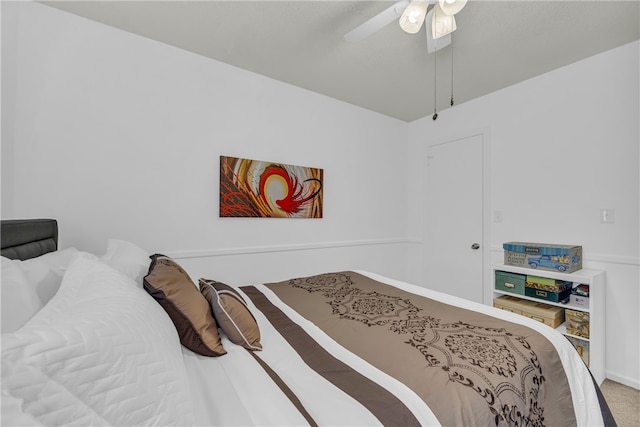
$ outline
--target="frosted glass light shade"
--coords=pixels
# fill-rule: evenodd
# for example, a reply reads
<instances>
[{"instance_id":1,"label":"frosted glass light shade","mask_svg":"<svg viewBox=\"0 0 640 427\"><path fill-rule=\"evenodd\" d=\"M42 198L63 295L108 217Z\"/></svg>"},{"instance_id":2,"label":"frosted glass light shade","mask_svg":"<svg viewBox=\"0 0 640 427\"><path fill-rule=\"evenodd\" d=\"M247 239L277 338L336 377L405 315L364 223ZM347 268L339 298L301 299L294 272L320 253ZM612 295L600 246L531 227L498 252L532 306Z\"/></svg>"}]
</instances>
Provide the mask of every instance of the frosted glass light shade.
<instances>
[{"instance_id":1,"label":"frosted glass light shade","mask_svg":"<svg viewBox=\"0 0 640 427\"><path fill-rule=\"evenodd\" d=\"M434 40L432 32L430 27L429 30L425 31L426 35L427 45L427 52L432 53L447 46L451 43L451 34L446 35ZM428 23L425 25L431 25L433 18L433 7L427 14L425 22Z\"/></svg>"},{"instance_id":2,"label":"frosted glass light shade","mask_svg":"<svg viewBox=\"0 0 640 427\"><path fill-rule=\"evenodd\" d=\"M419 31L426 17L428 4L426 0L414 0L404 11L399 20L400 27L406 32L413 35Z\"/></svg>"},{"instance_id":3,"label":"frosted glass light shade","mask_svg":"<svg viewBox=\"0 0 640 427\"><path fill-rule=\"evenodd\" d=\"M439 0L439 5L443 13L451 16L459 12L466 4L468 0Z\"/></svg>"},{"instance_id":4,"label":"frosted glass light shade","mask_svg":"<svg viewBox=\"0 0 640 427\"><path fill-rule=\"evenodd\" d=\"M440 4L436 4L433 15L432 24L432 35L434 40L449 34L456 30L456 24L455 19L453 15L447 15L443 13L439 5Z\"/></svg>"}]
</instances>

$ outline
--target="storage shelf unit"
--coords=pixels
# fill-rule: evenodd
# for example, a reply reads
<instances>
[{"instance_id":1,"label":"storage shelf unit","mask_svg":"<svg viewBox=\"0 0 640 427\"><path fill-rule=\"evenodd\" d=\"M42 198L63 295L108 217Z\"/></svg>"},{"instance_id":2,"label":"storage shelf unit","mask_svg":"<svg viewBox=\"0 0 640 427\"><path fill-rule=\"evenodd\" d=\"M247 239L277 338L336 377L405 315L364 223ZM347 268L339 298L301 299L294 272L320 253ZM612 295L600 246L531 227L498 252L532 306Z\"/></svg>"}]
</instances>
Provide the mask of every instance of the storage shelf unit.
<instances>
[{"instance_id":1,"label":"storage shelf unit","mask_svg":"<svg viewBox=\"0 0 640 427\"><path fill-rule=\"evenodd\" d=\"M521 299L534 301L573 310L589 313L589 339L566 333L566 321L555 329L567 337L572 337L587 342L589 347L589 367L597 383L601 384L605 378L605 272L600 270L583 269L570 273L566 273L512 266L501 264L492 265L493 296L492 300L502 295L510 295ZM562 304L523 295L495 289L495 271L501 271L526 275L531 275L573 282L574 287L580 284L589 285L589 307L578 307L568 303Z\"/></svg>"}]
</instances>

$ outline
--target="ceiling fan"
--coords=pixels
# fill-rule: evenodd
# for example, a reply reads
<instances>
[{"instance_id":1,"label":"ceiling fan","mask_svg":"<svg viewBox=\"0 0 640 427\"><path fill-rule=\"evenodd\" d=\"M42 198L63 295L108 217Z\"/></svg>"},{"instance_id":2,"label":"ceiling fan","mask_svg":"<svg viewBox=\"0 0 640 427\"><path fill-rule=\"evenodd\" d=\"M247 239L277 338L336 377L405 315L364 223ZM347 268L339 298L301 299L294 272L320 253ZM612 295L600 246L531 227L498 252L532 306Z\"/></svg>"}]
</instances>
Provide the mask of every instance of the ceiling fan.
<instances>
[{"instance_id":1,"label":"ceiling fan","mask_svg":"<svg viewBox=\"0 0 640 427\"><path fill-rule=\"evenodd\" d=\"M399 25L406 33L413 34L419 32L424 22L426 28L427 48L428 52L435 52L451 43L451 33L456 30L455 16L465 5L468 0L400 0L377 15L368 20L345 35L344 39L349 42L357 42L367 37L399 18Z\"/></svg>"}]
</instances>

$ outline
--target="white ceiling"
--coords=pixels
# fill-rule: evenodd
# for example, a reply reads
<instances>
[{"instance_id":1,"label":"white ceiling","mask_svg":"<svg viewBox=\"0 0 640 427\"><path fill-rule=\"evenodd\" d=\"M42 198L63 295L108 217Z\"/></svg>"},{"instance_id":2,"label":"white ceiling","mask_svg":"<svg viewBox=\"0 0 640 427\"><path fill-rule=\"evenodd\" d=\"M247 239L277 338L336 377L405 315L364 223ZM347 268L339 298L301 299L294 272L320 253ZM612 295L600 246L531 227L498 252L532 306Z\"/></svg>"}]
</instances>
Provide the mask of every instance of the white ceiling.
<instances>
[{"instance_id":1,"label":"white ceiling","mask_svg":"<svg viewBox=\"0 0 640 427\"><path fill-rule=\"evenodd\" d=\"M409 122L434 113L434 88L436 88L438 112L449 108L451 93L451 66L453 50L453 90L456 105L640 38L640 1L541 1L537 0L503 1L471 0L456 17L458 29L453 35L452 45L434 54L427 53L424 29L416 35L405 34L395 21L366 39L356 43L344 42L344 34L391 5L395 1L284 1L280 0L268 1L93 1L43 1L48 5L285 82Z\"/></svg>"}]
</instances>

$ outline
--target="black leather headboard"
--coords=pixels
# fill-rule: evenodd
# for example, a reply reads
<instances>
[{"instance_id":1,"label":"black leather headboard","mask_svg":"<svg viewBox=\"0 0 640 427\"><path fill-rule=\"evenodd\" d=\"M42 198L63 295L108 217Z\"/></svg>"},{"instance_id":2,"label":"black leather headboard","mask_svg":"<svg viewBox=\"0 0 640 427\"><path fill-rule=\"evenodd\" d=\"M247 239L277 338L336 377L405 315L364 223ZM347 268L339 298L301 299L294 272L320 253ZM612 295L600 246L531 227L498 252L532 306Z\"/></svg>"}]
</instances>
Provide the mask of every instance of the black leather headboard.
<instances>
[{"instance_id":1,"label":"black leather headboard","mask_svg":"<svg viewBox=\"0 0 640 427\"><path fill-rule=\"evenodd\" d=\"M58 228L57 221L52 219L29 219L25 220L2 220L0 233L1 251L1 255L7 258L24 260L36 257L46 253L56 251L58 246Z\"/></svg>"}]
</instances>

